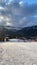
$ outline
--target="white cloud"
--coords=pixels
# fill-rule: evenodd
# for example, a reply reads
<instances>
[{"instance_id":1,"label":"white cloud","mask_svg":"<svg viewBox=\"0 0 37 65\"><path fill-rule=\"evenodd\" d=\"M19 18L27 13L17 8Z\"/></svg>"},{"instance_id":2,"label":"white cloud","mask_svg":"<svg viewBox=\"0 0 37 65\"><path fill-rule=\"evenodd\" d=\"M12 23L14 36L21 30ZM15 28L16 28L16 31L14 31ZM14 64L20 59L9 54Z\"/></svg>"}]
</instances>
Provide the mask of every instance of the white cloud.
<instances>
[{"instance_id":1,"label":"white cloud","mask_svg":"<svg viewBox=\"0 0 37 65\"><path fill-rule=\"evenodd\" d=\"M12 3L10 2L14 2L14 0L6 0L5 3L6 5L10 5Z\"/></svg>"},{"instance_id":2,"label":"white cloud","mask_svg":"<svg viewBox=\"0 0 37 65\"><path fill-rule=\"evenodd\" d=\"M13 25L9 22L5 22L7 23L4 25L8 26L12 26Z\"/></svg>"},{"instance_id":3,"label":"white cloud","mask_svg":"<svg viewBox=\"0 0 37 65\"><path fill-rule=\"evenodd\" d=\"M0 16L0 20L3 20L5 18L2 16Z\"/></svg>"},{"instance_id":4,"label":"white cloud","mask_svg":"<svg viewBox=\"0 0 37 65\"><path fill-rule=\"evenodd\" d=\"M21 7L24 6L25 3L22 1L20 1L19 4Z\"/></svg>"},{"instance_id":5,"label":"white cloud","mask_svg":"<svg viewBox=\"0 0 37 65\"><path fill-rule=\"evenodd\" d=\"M6 22L6 21L10 22L11 20L12 19L4 15L0 15L0 20L2 20Z\"/></svg>"},{"instance_id":6,"label":"white cloud","mask_svg":"<svg viewBox=\"0 0 37 65\"><path fill-rule=\"evenodd\" d=\"M0 10L4 10L4 7L0 6Z\"/></svg>"}]
</instances>

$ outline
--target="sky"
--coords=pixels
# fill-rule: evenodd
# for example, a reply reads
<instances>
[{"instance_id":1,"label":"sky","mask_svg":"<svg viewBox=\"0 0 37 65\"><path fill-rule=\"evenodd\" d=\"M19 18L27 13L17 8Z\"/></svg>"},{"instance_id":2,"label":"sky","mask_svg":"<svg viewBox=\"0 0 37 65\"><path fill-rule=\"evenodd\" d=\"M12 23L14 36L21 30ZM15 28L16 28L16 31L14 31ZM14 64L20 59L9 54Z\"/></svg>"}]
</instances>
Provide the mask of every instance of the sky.
<instances>
[{"instance_id":1,"label":"sky","mask_svg":"<svg viewBox=\"0 0 37 65\"><path fill-rule=\"evenodd\" d=\"M9 26L15 27L16 29L20 28L19 29L26 27L37 25L37 0L0 0L0 25Z\"/></svg>"}]
</instances>

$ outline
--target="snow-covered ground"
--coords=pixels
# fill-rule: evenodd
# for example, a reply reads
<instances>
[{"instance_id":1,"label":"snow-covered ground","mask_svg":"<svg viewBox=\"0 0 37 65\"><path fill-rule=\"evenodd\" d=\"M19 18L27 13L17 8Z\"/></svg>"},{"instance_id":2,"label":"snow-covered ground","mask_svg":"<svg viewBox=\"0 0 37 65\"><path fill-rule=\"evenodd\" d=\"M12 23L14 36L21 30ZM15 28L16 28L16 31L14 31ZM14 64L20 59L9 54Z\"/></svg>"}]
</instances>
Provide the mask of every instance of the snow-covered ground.
<instances>
[{"instance_id":1,"label":"snow-covered ground","mask_svg":"<svg viewBox=\"0 0 37 65\"><path fill-rule=\"evenodd\" d=\"M34 40L28 39L30 40L24 39L26 40L22 39L9 39L9 42L34 42L32 41L36 42Z\"/></svg>"},{"instance_id":2,"label":"snow-covered ground","mask_svg":"<svg viewBox=\"0 0 37 65\"><path fill-rule=\"evenodd\" d=\"M18 43L20 42L15 43L11 42L12 43L8 42L4 42L1 44L0 42L0 65L37 65L37 42L24 42L26 43L22 42L24 43ZM31 44L30 45L30 43L31 43Z\"/></svg>"},{"instance_id":3,"label":"snow-covered ground","mask_svg":"<svg viewBox=\"0 0 37 65\"><path fill-rule=\"evenodd\" d=\"M9 39L10 42L24 42L24 40L20 39Z\"/></svg>"}]
</instances>

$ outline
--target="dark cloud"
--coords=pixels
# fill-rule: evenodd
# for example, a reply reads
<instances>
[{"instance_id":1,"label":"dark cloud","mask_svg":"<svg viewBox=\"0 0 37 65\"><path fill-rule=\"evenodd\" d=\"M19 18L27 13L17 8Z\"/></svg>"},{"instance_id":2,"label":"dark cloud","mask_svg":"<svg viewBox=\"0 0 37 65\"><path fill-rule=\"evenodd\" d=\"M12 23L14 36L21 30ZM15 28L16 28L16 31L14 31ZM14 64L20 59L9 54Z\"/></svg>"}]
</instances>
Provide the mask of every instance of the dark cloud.
<instances>
[{"instance_id":1,"label":"dark cloud","mask_svg":"<svg viewBox=\"0 0 37 65\"><path fill-rule=\"evenodd\" d=\"M0 0L0 2L2 6L4 9L5 10L0 10L1 15L4 17L4 16L8 18L9 19L10 17L10 21L12 24L12 26L17 27L15 28L20 27L30 26L30 24L33 25L35 24L36 21L36 25L37 24L36 20L37 22L37 17L33 17L36 15L37 15L37 4L27 4L29 3L22 1L24 0L20 1L22 0L7 0L9 1L5 0L7 1L3 0L4 1ZM4 20L4 19L3 18L3 20ZM8 21L7 20L7 22L8 22Z\"/></svg>"}]
</instances>

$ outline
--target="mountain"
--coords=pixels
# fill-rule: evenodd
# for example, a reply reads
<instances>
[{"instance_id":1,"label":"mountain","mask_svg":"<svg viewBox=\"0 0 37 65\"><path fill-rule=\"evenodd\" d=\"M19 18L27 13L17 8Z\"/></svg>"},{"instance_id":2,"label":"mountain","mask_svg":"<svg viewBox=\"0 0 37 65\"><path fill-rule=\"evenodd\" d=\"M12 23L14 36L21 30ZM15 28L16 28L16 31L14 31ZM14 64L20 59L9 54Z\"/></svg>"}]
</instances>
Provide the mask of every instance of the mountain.
<instances>
[{"instance_id":1,"label":"mountain","mask_svg":"<svg viewBox=\"0 0 37 65\"><path fill-rule=\"evenodd\" d=\"M11 27L11 28L8 27L4 29L6 30L5 35L9 37L10 38L17 38L15 37L20 38L24 38L22 37L26 38L30 38L29 39L33 37L37 37L37 26L34 26L30 27L25 27L20 30L16 30L16 29Z\"/></svg>"},{"instance_id":2,"label":"mountain","mask_svg":"<svg viewBox=\"0 0 37 65\"><path fill-rule=\"evenodd\" d=\"M17 33L16 34L17 31L14 27L10 26L5 26L5 36L11 38L15 37Z\"/></svg>"},{"instance_id":3,"label":"mountain","mask_svg":"<svg viewBox=\"0 0 37 65\"><path fill-rule=\"evenodd\" d=\"M23 28L17 32L19 36L29 38L33 37L37 37L37 26L33 26L31 27L27 27Z\"/></svg>"}]
</instances>

